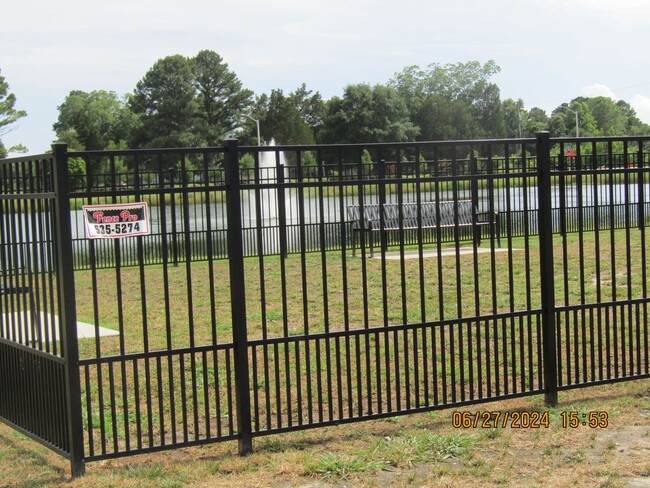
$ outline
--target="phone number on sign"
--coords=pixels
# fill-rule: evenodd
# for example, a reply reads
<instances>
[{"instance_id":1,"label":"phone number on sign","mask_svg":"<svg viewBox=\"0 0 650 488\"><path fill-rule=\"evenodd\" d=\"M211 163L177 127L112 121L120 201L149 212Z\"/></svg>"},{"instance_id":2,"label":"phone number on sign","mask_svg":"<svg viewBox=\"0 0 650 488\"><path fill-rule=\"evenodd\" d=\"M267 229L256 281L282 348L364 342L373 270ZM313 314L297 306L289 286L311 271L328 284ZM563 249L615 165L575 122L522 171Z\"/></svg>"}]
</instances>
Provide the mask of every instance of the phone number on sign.
<instances>
[{"instance_id":1,"label":"phone number on sign","mask_svg":"<svg viewBox=\"0 0 650 488\"><path fill-rule=\"evenodd\" d=\"M108 236L113 235L126 235L134 233L140 232L140 222L129 222L127 223L118 223L96 224L92 224L96 235L104 235Z\"/></svg>"}]
</instances>

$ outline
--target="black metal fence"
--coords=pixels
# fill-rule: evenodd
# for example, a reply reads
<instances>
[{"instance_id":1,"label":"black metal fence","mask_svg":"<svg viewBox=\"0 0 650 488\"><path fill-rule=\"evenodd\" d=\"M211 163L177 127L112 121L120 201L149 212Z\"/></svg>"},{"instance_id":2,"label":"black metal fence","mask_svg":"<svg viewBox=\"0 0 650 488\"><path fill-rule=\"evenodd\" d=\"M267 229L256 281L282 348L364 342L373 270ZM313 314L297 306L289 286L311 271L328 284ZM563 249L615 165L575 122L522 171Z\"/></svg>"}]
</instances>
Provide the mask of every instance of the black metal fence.
<instances>
[{"instance_id":1,"label":"black metal fence","mask_svg":"<svg viewBox=\"0 0 650 488\"><path fill-rule=\"evenodd\" d=\"M70 189L58 193L29 187L37 158L2 162L2 285L37 290L49 279L54 295L73 297L71 314L95 330L92 338L73 340L77 329L69 323L66 332L78 347L79 358L64 354L64 363L81 386L66 400L81 413L71 427L83 446L72 456L79 472L84 462L237 438L242 453L250 450L255 436L543 393L550 404L557 403L557 390L649 377L646 228L650 201L649 138L552 139L541 133L534 139L339 146L239 147L234 140L220 148L66 153L60 149L55 159L64 174L69 166L83 169L69 176ZM71 229L54 238L52 223L33 233L48 212L37 205L18 207L23 184L32 198L52 198L72 205L150 203L152 236L86 240L79 210L70 211ZM41 354L42 349L4 332L15 310L26 311L25 293L2 295L3 345ZM362 222L353 258L354 225L346 210L353 205L367 224L371 207L387 208L418 208L417 225L379 211L372 227ZM74 268L55 259L68 246L76 271L65 279L57 270ZM10 376L16 361L2 350L2 375ZM425 224L423 204L434 211L439 225ZM41 292L32 308L37 314L48 308ZM472 216L460 215L461 201L471 201ZM13 425L14 403L0 414ZM566 156L570 144L577 155ZM102 336L106 328L119 334Z\"/></svg>"},{"instance_id":2,"label":"black metal fence","mask_svg":"<svg viewBox=\"0 0 650 488\"><path fill-rule=\"evenodd\" d=\"M468 157L468 146L456 157L446 148L420 146L416 164L416 149L404 147L399 155L394 148L331 148L310 146L302 148L242 148L246 183L273 181L283 186L262 192L259 203L251 190L242 196L243 240L245 256L298 253L321 251L323 244L329 250L340 250L342 246L341 222L350 220L339 209L356 203L356 196L351 192L342 201L337 195L337 180L352 181L366 178L375 179L382 173L389 178L399 174L408 181L406 191L412 194L416 178L449 178L440 187L441 198L451 199L451 181L463 175L504 174L535 170L538 158L529 154L507 154L503 151L518 149L505 147L493 156L486 156L481 145L475 144L475 157ZM118 259L113 242L94 242L92 253L86 237L81 209L82 204L124 202L138 198L152 203L153 232L142 240L144 263L163 264L163 247L168 249L168 258L176 265L186 260L228 259L225 173L223 169L223 149L95 152L72 153L69 157L94 170L71 175L74 264L75 269L107 267L140 265L137 239L121 240ZM638 194L626 190L621 172L615 174L613 185L599 187L600 194L585 190L578 196L575 183L553 193L553 232L560 233L594 230L597 217L600 229L607 225L626 228L626 211L634 223L638 215ZM515 236L537 235L535 188L529 188L524 196L521 183L511 179L499 179L491 193L484 180L475 189L465 180L457 188L459 198L474 198L481 209L494 209L499 232ZM624 149L622 142L614 144L594 140L575 156L564 156L571 141L556 143L550 165L558 171L583 170L622 170L649 164L649 154ZM439 236L425 228L421 238L430 245L439 237L445 242L454 242L454 233L446 230ZM304 187L301 194L292 183L299 177L305 180L322 181L325 185L321 195L315 186ZM380 200L379 187L373 187L363 196L369 204ZM407 244L417 244L418 234L407 230L404 236ZM396 201L395 184L386 189L386 202ZM388 232L388 240L399 242L397 234ZM262 226L262 241L256 234Z\"/></svg>"},{"instance_id":3,"label":"black metal fence","mask_svg":"<svg viewBox=\"0 0 650 488\"><path fill-rule=\"evenodd\" d=\"M0 268L0 419L69 459L74 473L82 472L84 464L83 432L81 425L80 394L74 289L66 285L73 282L71 234L67 171L60 172L55 161L65 161L64 147L58 145L54 154L4 160L0 161Z\"/></svg>"}]
</instances>

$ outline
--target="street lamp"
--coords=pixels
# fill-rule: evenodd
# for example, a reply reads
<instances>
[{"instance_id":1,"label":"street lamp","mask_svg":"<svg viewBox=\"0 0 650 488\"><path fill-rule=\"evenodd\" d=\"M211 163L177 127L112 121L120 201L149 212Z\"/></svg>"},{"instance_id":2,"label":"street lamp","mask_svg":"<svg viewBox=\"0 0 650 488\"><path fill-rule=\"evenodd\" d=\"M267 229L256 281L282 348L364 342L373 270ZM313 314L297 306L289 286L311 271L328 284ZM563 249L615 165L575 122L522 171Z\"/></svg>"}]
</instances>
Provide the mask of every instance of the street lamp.
<instances>
[{"instance_id":1,"label":"street lamp","mask_svg":"<svg viewBox=\"0 0 650 488\"><path fill-rule=\"evenodd\" d=\"M259 120L254 118L247 114L244 114L244 116L253 121L256 122L257 132L257 136L258 146L261 146L260 129Z\"/></svg>"},{"instance_id":2,"label":"street lamp","mask_svg":"<svg viewBox=\"0 0 650 488\"><path fill-rule=\"evenodd\" d=\"M571 109L565 106L560 106L559 108L568 110L569 111L575 114L576 126L576 138L580 137L579 136L579 123L578 112Z\"/></svg>"}]
</instances>

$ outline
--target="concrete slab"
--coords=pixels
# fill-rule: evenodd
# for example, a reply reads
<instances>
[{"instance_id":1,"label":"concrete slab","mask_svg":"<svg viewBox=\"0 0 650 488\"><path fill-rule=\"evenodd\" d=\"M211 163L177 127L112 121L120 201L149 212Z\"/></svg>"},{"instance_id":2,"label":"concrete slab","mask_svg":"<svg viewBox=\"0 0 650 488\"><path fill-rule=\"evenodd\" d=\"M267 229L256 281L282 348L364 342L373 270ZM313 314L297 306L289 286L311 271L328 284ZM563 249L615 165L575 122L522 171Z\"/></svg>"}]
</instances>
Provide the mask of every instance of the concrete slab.
<instances>
[{"instance_id":1,"label":"concrete slab","mask_svg":"<svg viewBox=\"0 0 650 488\"><path fill-rule=\"evenodd\" d=\"M12 314L3 314L0 316L2 329L2 337L12 338L15 330L22 330L22 337L28 342L32 340L32 333L35 332L32 328L30 315L20 312L16 312ZM43 312L39 312L40 333L42 338L46 337L45 332L47 328L49 338L53 340L59 340L59 321L58 316ZM100 337L117 336L120 332L101 326L97 328L94 325L83 322L77 322L77 333L79 339L96 337L97 331Z\"/></svg>"},{"instance_id":2,"label":"concrete slab","mask_svg":"<svg viewBox=\"0 0 650 488\"><path fill-rule=\"evenodd\" d=\"M454 247L446 247L441 249L440 257L455 256L457 252L461 255L474 253L474 247L461 247L457 249ZM426 249L422 251L422 256L425 258L438 257L438 249ZM418 259L420 255L418 250L411 250L407 251L404 251L404 259ZM401 259L401 253L398 251L385 252L385 258L388 260L397 260ZM521 249L494 248L494 252L497 253L520 250ZM492 252L492 248L480 248L480 247L475 250L479 254ZM376 250L373 259L381 259L382 257L381 253Z\"/></svg>"}]
</instances>

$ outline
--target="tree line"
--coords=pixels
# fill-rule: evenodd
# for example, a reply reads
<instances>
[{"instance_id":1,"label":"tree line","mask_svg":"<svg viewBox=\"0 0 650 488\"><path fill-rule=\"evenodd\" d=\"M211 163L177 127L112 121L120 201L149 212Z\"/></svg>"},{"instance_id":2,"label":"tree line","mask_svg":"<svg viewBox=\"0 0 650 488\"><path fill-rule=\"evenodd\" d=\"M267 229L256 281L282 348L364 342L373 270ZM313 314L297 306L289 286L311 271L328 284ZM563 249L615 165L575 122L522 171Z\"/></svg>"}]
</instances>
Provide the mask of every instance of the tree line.
<instances>
[{"instance_id":1,"label":"tree line","mask_svg":"<svg viewBox=\"0 0 650 488\"><path fill-rule=\"evenodd\" d=\"M634 110L627 102L603 97L578 97L557 107L549 115L539 107L526 108L522 99L501 99L499 86L490 79L501 70L494 61L445 64L433 63L426 67L408 66L384 84L351 84L345 87L342 95L326 99L303 84L286 95L280 88L259 96L244 86L218 53L205 49L192 57L173 55L159 59L145 74L131 93L121 96L112 91L100 89L89 92L72 90L58 108L58 117L53 126L57 140L67 142L72 150L216 146L227 138L237 137L243 145L257 145L259 128L261 143L274 139L277 144L311 144L364 143L530 137L540 130L549 130L553 136L576 136L575 113L579 114L579 136L637 135L650 133L650 126L640 121ZM14 108L15 96L8 93L8 85L0 75L0 138L3 129L26 114ZM5 152L0 142L0 156Z\"/></svg>"},{"instance_id":2,"label":"tree line","mask_svg":"<svg viewBox=\"0 0 650 488\"><path fill-rule=\"evenodd\" d=\"M15 146L7 149L2 142L1 138L11 130L11 125L21 118L26 116L26 111L15 109L16 100L16 96L12 93L9 92L9 85L3 76L0 69L0 159L5 157L9 151L21 152L27 150L22 146Z\"/></svg>"}]
</instances>

